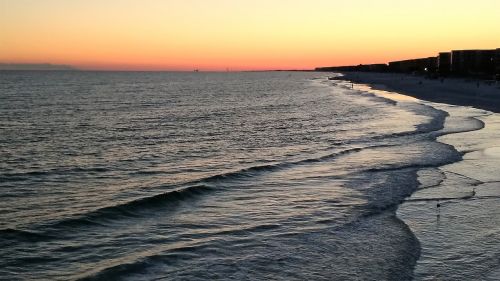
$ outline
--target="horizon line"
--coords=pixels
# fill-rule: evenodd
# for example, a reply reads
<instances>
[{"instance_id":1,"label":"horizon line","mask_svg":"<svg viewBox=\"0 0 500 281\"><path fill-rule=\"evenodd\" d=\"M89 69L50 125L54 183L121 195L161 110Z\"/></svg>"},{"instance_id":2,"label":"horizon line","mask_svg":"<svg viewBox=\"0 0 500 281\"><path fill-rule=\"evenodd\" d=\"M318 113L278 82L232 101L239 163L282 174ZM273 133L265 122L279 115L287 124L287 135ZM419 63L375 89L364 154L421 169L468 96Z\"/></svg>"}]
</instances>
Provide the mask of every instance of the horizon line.
<instances>
[{"instance_id":1,"label":"horizon line","mask_svg":"<svg viewBox=\"0 0 500 281\"><path fill-rule=\"evenodd\" d=\"M192 73L201 72L215 72L219 73L228 72L262 72L285 71L314 71L314 68L304 69L298 68L282 69L278 68L266 69L244 69L232 70L228 68L226 69L209 69L205 70L200 68L186 69L158 69L136 68L138 69L130 68L91 68L81 67L69 64L57 64L45 62L43 63L20 63L0 62L0 71L70 71L93 72L187 72L185 73L194 72Z\"/></svg>"}]
</instances>

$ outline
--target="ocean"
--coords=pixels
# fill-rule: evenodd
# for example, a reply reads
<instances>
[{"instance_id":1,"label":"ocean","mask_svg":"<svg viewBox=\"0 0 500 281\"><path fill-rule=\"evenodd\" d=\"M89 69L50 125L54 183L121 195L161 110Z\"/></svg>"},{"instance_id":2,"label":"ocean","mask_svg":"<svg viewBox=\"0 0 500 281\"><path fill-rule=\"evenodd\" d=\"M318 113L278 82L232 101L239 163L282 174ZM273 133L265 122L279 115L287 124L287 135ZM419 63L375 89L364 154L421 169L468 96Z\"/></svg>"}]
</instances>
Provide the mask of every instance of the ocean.
<instances>
[{"instance_id":1,"label":"ocean","mask_svg":"<svg viewBox=\"0 0 500 281\"><path fill-rule=\"evenodd\" d=\"M0 280L407 280L429 277L425 270L439 263L430 258L419 264L427 250L411 216L423 212L416 207L434 208L436 197L411 198L417 190L430 190L444 182L440 167L462 161L465 153L453 145L437 139L454 134L481 130L485 123L476 117L487 112L458 107L435 106L403 96L377 94L366 89L354 88L347 82L328 80L325 74L309 72L188 73L164 72L0 72L0 268ZM397 211L401 203L412 207ZM462 192L452 198L465 198Z\"/></svg>"}]
</instances>

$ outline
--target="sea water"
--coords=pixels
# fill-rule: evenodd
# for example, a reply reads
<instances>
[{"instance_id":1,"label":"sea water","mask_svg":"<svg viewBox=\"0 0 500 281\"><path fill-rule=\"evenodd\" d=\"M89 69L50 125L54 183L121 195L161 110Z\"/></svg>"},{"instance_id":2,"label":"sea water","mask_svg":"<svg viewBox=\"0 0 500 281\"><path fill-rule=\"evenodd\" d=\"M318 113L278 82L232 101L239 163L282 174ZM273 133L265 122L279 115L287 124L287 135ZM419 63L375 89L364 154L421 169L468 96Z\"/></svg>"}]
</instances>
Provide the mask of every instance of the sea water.
<instances>
[{"instance_id":1,"label":"sea water","mask_svg":"<svg viewBox=\"0 0 500 281\"><path fill-rule=\"evenodd\" d=\"M5 280L323 280L408 280L414 277L422 247L411 227L396 215L397 207L422 186L424 172L436 174L427 178L430 182L443 176L434 169L462 160L464 153L438 138L453 133L480 130L485 124L470 117L468 122L456 122L445 128L451 114L445 109L409 99L389 98L358 89L351 89L347 83L329 81L323 74L304 72L219 73L127 72L1 72L0 78L0 279Z\"/></svg>"}]
</instances>

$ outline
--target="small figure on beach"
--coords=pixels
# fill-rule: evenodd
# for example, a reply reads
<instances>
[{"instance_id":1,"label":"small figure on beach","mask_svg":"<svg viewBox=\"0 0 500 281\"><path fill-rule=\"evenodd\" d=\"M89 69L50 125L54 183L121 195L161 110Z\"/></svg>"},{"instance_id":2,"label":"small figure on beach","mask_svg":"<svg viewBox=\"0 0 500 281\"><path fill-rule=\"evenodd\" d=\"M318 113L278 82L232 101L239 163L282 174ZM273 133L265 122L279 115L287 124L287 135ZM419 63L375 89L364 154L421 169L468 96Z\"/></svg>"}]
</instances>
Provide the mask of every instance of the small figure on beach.
<instances>
[{"instance_id":1,"label":"small figure on beach","mask_svg":"<svg viewBox=\"0 0 500 281\"><path fill-rule=\"evenodd\" d=\"M439 200L437 200L437 205L436 203L437 212L436 214L438 221L440 217L440 209L441 205Z\"/></svg>"},{"instance_id":2,"label":"small figure on beach","mask_svg":"<svg viewBox=\"0 0 500 281\"><path fill-rule=\"evenodd\" d=\"M472 192L471 193L471 197L474 197L476 194L476 188L473 188Z\"/></svg>"}]
</instances>

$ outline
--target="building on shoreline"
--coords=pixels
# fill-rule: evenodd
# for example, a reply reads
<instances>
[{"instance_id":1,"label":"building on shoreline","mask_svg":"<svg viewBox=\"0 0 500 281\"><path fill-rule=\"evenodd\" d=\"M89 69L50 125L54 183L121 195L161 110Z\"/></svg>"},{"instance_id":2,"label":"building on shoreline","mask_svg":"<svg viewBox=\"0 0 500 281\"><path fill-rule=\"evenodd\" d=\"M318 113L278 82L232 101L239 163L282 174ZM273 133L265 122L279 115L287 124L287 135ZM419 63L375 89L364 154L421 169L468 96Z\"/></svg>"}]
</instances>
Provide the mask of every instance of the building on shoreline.
<instances>
[{"instance_id":1,"label":"building on shoreline","mask_svg":"<svg viewBox=\"0 0 500 281\"><path fill-rule=\"evenodd\" d=\"M500 48L498 49L496 49L495 54L495 60L494 58L495 64L495 74L499 76L500 76Z\"/></svg>"},{"instance_id":2,"label":"building on shoreline","mask_svg":"<svg viewBox=\"0 0 500 281\"><path fill-rule=\"evenodd\" d=\"M437 58L437 72L441 75L448 75L451 71L451 62L452 64L451 57L451 52L440 52Z\"/></svg>"},{"instance_id":3,"label":"building on shoreline","mask_svg":"<svg viewBox=\"0 0 500 281\"><path fill-rule=\"evenodd\" d=\"M314 70L318 71L351 71L374 72L418 73L428 74L434 77L451 75L456 76L461 76L485 78L493 78L500 79L500 48L496 49L484 50L454 50L450 52L441 52L435 57L420 58L389 62L388 64L381 64L346 66L319 67Z\"/></svg>"},{"instance_id":4,"label":"building on shoreline","mask_svg":"<svg viewBox=\"0 0 500 281\"><path fill-rule=\"evenodd\" d=\"M389 69L393 72L435 72L437 68L437 57L429 57L427 58L423 58L406 60L389 62Z\"/></svg>"},{"instance_id":5,"label":"building on shoreline","mask_svg":"<svg viewBox=\"0 0 500 281\"><path fill-rule=\"evenodd\" d=\"M453 50L452 53L452 73L459 75L466 75L479 76L490 75L495 74L495 56L496 50Z\"/></svg>"},{"instance_id":6,"label":"building on shoreline","mask_svg":"<svg viewBox=\"0 0 500 281\"><path fill-rule=\"evenodd\" d=\"M361 65L349 66L343 66L323 67L319 67L314 70L316 71L350 71L371 72L386 72L390 69L389 68L387 64L373 64L367 65L359 64Z\"/></svg>"}]
</instances>

